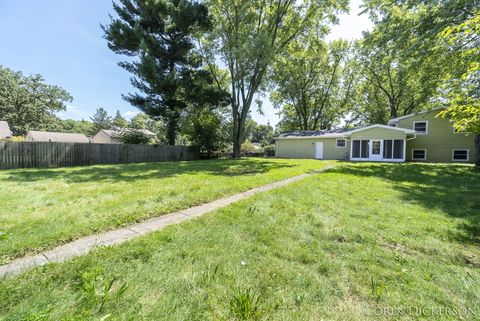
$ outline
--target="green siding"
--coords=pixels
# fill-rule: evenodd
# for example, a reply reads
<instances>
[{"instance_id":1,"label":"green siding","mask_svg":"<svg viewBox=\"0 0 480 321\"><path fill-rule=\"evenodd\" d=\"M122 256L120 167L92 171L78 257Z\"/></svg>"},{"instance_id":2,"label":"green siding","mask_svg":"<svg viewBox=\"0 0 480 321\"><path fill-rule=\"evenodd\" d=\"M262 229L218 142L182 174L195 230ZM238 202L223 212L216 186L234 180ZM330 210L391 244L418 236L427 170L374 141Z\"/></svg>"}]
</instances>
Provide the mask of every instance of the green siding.
<instances>
[{"instance_id":1,"label":"green siding","mask_svg":"<svg viewBox=\"0 0 480 321\"><path fill-rule=\"evenodd\" d=\"M440 112L439 110L413 116L399 120L397 127L412 129L414 121L428 121L428 134L417 134L417 138L407 141L407 160L411 162L412 149L427 149L427 157L426 162L452 162L452 149L470 149L470 158L469 162L474 162L476 157L476 152L473 135L468 135L461 133L455 133L451 124L447 119L434 117Z\"/></svg>"},{"instance_id":2,"label":"green siding","mask_svg":"<svg viewBox=\"0 0 480 321\"><path fill-rule=\"evenodd\" d=\"M406 135L405 133L398 130L393 129L379 128L372 128L354 133L350 136L352 140L363 140L378 139L382 140L387 139L405 139Z\"/></svg>"},{"instance_id":3,"label":"green siding","mask_svg":"<svg viewBox=\"0 0 480 321\"><path fill-rule=\"evenodd\" d=\"M296 139L280 139L276 140L276 157L285 158L315 158L315 142L323 142L323 153L324 159L331 160L335 159L342 160L348 158L348 153L350 149L350 144L347 140L346 148L336 148L336 138L300 138Z\"/></svg>"}]
</instances>

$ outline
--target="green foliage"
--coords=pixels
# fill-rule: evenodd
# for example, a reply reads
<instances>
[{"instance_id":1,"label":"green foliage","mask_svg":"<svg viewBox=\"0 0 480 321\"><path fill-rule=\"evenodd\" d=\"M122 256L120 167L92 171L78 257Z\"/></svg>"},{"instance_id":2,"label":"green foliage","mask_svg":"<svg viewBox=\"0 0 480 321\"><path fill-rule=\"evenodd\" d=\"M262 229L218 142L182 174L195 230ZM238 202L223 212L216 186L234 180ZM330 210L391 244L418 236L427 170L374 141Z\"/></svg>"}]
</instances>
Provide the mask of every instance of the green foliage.
<instances>
[{"instance_id":1,"label":"green foliage","mask_svg":"<svg viewBox=\"0 0 480 321\"><path fill-rule=\"evenodd\" d=\"M119 141L125 144L147 144L151 141L151 137L150 137L141 130L137 129L122 129L124 130L120 130L120 134L115 138L119 140Z\"/></svg>"},{"instance_id":2,"label":"green foliage","mask_svg":"<svg viewBox=\"0 0 480 321\"><path fill-rule=\"evenodd\" d=\"M59 120L58 123L58 131L62 132L71 133L81 133L88 136L88 135L92 135L96 134L93 123L85 120L80 120L80 121L68 119L66 120Z\"/></svg>"},{"instance_id":3,"label":"green foliage","mask_svg":"<svg viewBox=\"0 0 480 321\"><path fill-rule=\"evenodd\" d=\"M450 44L451 48L459 53L464 63L461 77L451 79L446 83L449 87L449 108L440 114L451 119L458 130L472 133L480 135L480 11L475 16L458 25L445 28L441 36Z\"/></svg>"},{"instance_id":4,"label":"green foliage","mask_svg":"<svg viewBox=\"0 0 480 321\"><path fill-rule=\"evenodd\" d=\"M271 99L275 107L280 110L283 124L287 124L289 130L310 130L329 129L336 125L351 104L353 96L353 87L356 76L354 72L352 51L348 42L340 40L325 45L316 31L290 43L286 48L285 52L274 65L274 74L273 78L276 84L276 88L271 95Z\"/></svg>"},{"instance_id":5,"label":"green foliage","mask_svg":"<svg viewBox=\"0 0 480 321\"><path fill-rule=\"evenodd\" d=\"M383 283L376 280L372 275L370 283L371 294L376 303L378 304L384 292L387 288L386 284Z\"/></svg>"},{"instance_id":6,"label":"green foliage","mask_svg":"<svg viewBox=\"0 0 480 321\"><path fill-rule=\"evenodd\" d=\"M101 108L97 108L95 112L90 118L93 124L93 132L96 133L101 130L106 129L111 129L112 127L112 117L108 115L108 113L104 108L100 107Z\"/></svg>"},{"instance_id":7,"label":"green foliage","mask_svg":"<svg viewBox=\"0 0 480 321\"><path fill-rule=\"evenodd\" d=\"M122 116L119 110L117 110L115 115L113 118L112 122L112 126L118 127L120 128L124 128L128 127L128 121L123 117Z\"/></svg>"},{"instance_id":8,"label":"green foliage","mask_svg":"<svg viewBox=\"0 0 480 321\"><path fill-rule=\"evenodd\" d=\"M66 103L72 101L72 96L65 90L57 86L46 84L40 74L25 76L20 72L16 72L4 67L0 66L0 119L7 121L14 135L24 135L30 130L42 130L47 131L56 129L58 119L54 114L66 109Z\"/></svg>"},{"instance_id":9,"label":"green foliage","mask_svg":"<svg viewBox=\"0 0 480 321\"><path fill-rule=\"evenodd\" d=\"M208 154L225 149L227 147L229 140L229 127L221 113L208 110L201 112L194 111L185 119L184 133L189 139L191 144L199 148L200 151Z\"/></svg>"},{"instance_id":10,"label":"green foliage","mask_svg":"<svg viewBox=\"0 0 480 321\"><path fill-rule=\"evenodd\" d=\"M374 30L367 34L363 44L362 61L364 68L365 81L359 83L359 106L358 117L366 123L377 122L382 118L393 117L432 106L438 101L446 101L450 92L462 88L461 79L469 60L462 56L462 46L455 46L453 42L442 40L442 34L447 35L453 32L456 27L471 19L480 9L479 1L461 0L430 1L377 0L366 0L363 5L375 24ZM471 42L472 47L478 47L478 37L477 44ZM450 101L455 103L451 96ZM469 39L471 35L463 38Z\"/></svg>"},{"instance_id":11,"label":"green foliage","mask_svg":"<svg viewBox=\"0 0 480 321\"><path fill-rule=\"evenodd\" d=\"M153 139L155 143L159 144L163 144L167 143L166 136L166 130L165 126L163 122L159 120L154 120L146 114L142 112L140 112L131 119L128 127L135 129L146 129L152 132L156 135Z\"/></svg>"},{"instance_id":12,"label":"green foliage","mask_svg":"<svg viewBox=\"0 0 480 321\"><path fill-rule=\"evenodd\" d=\"M126 282L120 283L118 276L107 276L102 268L96 268L89 271L84 271L81 276L81 289L88 304L97 306L98 311L101 311L107 302L120 298L126 290L127 286Z\"/></svg>"},{"instance_id":13,"label":"green foliage","mask_svg":"<svg viewBox=\"0 0 480 321\"><path fill-rule=\"evenodd\" d=\"M230 78L233 138L233 157L238 157L240 153L240 148L245 136L245 123L255 96L267 85L267 70L288 44L300 34L309 29L320 28L327 18L334 19L334 11L346 7L347 1L340 0L323 2L315 1L276 0L268 2L253 0L209 0L208 4L213 17L214 31L212 39L209 44L211 53L207 56L212 58L217 54L222 58L228 69Z\"/></svg>"},{"instance_id":14,"label":"green foliage","mask_svg":"<svg viewBox=\"0 0 480 321\"><path fill-rule=\"evenodd\" d=\"M232 313L237 319L242 320L254 320L258 319L260 315L258 307L260 297L251 290L249 289L243 291L239 290L238 292L230 302L230 309Z\"/></svg>"},{"instance_id":15,"label":"green foliage","mask_svg":"<svg viewBox=\"0 0 480 321\"><path fill-rule=\"evenodd\" d=\"M205 4L192 1L180 1L166 0L158 1L136 0L121 0L120 4L114 3L114 9L119 18L113 18L108 26L103 26L109 47L116 53L127 55L138 59L131 62L127 61L119 65L134 75L132 85L140 91L143 95L136 93L123 96L127 101L155 119L162 119L167 128L167 140L170 145L174 145L179 129L182 112L199 98L215 106L220 99L214 93L213 79L209 71L203 69L202 62L195 49L194 36L207 32L212 27ZM206 90L196 91L197 86ZM206 84L213 88L204 89ZM208 95L204 99L206 91Z\"/></svg>"},{"instance_id":16,"label":"green foliage","mask_svg":"<svg viewBox=\"0 0 480 321\"><path fill-rule=\"evenodd\" d=\"M269 145L264 145L263 148L265 155L265 156L269 156L271 157L275 156L275 152L276 148L275 144L271 144Z\"/></svg>"}]
</instances>

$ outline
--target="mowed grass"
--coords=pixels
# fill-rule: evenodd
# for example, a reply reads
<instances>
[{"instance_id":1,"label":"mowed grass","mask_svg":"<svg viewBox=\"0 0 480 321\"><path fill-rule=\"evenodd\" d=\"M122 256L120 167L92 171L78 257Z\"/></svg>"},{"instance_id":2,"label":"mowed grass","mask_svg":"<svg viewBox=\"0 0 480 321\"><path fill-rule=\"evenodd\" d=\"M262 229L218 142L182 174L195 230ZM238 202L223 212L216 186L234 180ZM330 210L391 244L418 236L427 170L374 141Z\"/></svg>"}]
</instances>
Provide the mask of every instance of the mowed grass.
<instances>
[{"instance_id":1,"label":"mowed grass","mask_svg":"<svg viewBox=\"0 0 480 321\"><path fill-rule=\"evenodd\" d=\"M321 168L329 163L313 160L243 159L239 160L218 160L181 162L129 164L68 168L0 171L0 264L6 263L13 258L21 256L100 231L113 228L196 205L247 190L251 188Z\"/></svg>"},{"instance_id":2,"label":"mowed grass","mask_svg":"<svg viewBox=\"0 0 480 321\"><path fill-rule=\"evenodd\" d=\"M69 262L41 267L15 278L0 281L0 311L4 312L2 320L302 320L479 320L480 310L479 188L480 174L470 166L407 164L345 164L326 173L322 173L282 188L261 194L198 218L114 247L102 248Z\"/></svg>"}]
</instances>

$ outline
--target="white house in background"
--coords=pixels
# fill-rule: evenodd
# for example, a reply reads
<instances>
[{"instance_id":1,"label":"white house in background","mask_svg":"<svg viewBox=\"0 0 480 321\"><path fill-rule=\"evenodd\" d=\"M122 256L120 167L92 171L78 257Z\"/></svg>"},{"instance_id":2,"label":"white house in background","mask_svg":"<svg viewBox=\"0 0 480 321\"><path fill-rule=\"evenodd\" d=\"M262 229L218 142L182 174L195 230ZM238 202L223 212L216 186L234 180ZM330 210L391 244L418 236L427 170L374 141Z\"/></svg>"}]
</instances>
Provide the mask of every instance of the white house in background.
<instances>
[{"instance_id":1,"label":"white house in background","mask_svg":"<svg viewBox=\"0 0 480 321\"><path fill-rule=\"evenodd\" d=\"M92 143L103 144L119 144L123 143L117 138L123 133L133 130L129 128L113 128L115 129L107 130L100 130L97 134L92 137L91 141ZM155 133L145 129L136 129L134 130L138 131L151 138L155 137Z\"/></svg>"},{"instance_id":2,"label":"white house in background","mask_svg":"<svg viewBox=\"0 0 480 321\"><path fill-rule=\"evenodd\" d=\"M8 126L8 123L4 120L0 120L0 139L4 139L11 138L13 135L12 131L10 130L10 126Z\"/></svg>"},{"instance_id":3,"label":"white house in background","mask_svg":"<svg viewBox=\"0 0 480 321\"><path fill-rule=\"evenodd\" d=\"M75 143L89 143L89 139L83 134L75 133L64 133L56 132L34 131L29 131L26 136L25 141L30 142L52 142Z\"/></svg>"}]
</instances>

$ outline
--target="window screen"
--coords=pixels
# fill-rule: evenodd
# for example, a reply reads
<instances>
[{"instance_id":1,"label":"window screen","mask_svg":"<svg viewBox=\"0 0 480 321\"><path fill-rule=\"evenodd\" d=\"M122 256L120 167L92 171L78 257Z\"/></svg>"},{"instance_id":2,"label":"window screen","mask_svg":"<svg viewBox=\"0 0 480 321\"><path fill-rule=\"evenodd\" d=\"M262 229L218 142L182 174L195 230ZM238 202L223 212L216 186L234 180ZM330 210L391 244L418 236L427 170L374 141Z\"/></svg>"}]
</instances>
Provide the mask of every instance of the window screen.
<instances>
[{"instance_id":1,"label":"window screen","mask_svg":"<svg viewBox=\"0 0 480 321\"><path fill-rule=\"evenodd\" d=\"M394 140L393 145L393 158L396 159L403 159L404 157L403 158L404 141L402 140Z\"/></svg>"},{"instance_id":2,"label":"window screen","mask_svg":"<svg viewBox=\"0 0 480 321\"><path fill-rule=\"evenodd\" d=\"M346 145L346 141L343 139L338 139L337 138L336 143L337 148L344 148Z\"/></svg>"},{"instance_id":3,"label":"window screen","mask_svg":"<svg viewBox=\"0 0 480 321\"><path fill-rule=\"evenodd\" d=\"M412 159L417 160L425 160L426 156L426 151L424 150L413 150L412 153Z\"/></svg>"},{"instance_id":4,"label":"window screen","mask_svg":"<svg viewBox=\"0 0 480 321\"><path fill-rule=\"evenodd\" d=\"M468 160L468 150L454 150L453 153L453 160L465 161Z\"/></svg>"},{"instance_id":5,"label":"window screen","mask_svg":"<svg viewBox=\"0 0 480 321\"><path fill-rule=\"evenodd\" d=\"M415 122L414 125L414 130L418 133L426 133L427 131L427 122Z\"/></svg>"},{"instance_id":6,"label":"window screen","mask_svg":"<svg viewBox=\"0 0 480 321\"><path fill-rule=\"evenodd\" d=\"M361 158L369 158L369 141L367 140L362 140L361 143Z\"/></svg>"},{"instance_id":7,"label":"window screen","mask_svg":"<svg viewBox=\"0 0 480 321\"><path fill-rule=\"evenodd\" d=\"M383 158L386 159L392 159L393 153L392 151L393 147L393 141L391 140L384 140L384 145Z\"/></svg>"},{"instance_id":8,"label":"window screen","mask_svg":"<svg viewBox=\"0 0 480 321\"><path fill-rule=\"evenodd\" d=\"M355 140L351 143L353 144L352 149L352 158L360 158L360 142L359 140Z\"/></svg>"}]
</instances>

